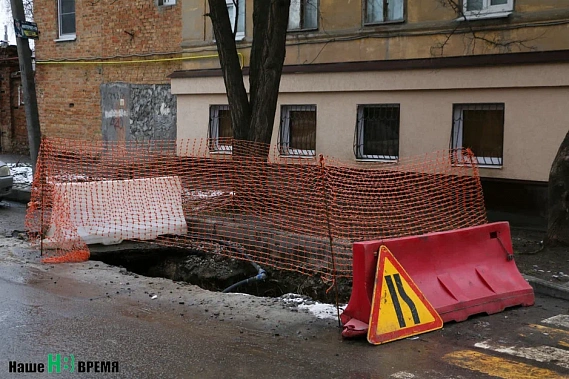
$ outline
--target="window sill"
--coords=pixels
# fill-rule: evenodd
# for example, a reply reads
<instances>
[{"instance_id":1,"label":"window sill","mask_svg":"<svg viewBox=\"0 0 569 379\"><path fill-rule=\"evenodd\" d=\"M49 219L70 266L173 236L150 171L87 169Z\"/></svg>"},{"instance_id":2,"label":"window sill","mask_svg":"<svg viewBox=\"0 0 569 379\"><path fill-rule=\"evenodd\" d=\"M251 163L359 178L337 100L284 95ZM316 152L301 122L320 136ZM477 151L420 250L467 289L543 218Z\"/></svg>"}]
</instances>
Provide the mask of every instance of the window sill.
<instances>
[{"instance_id":1,"label":"window sill","mask_svg":"<svg viewBox=\"0 0 569 379\"><path fill-rule=\"evenodd\" d=\"M402 19L400 20L393 20L374 22L364 23L364 27L370 27L386 25L397 24L401 24L406 22L406 19Z\"/></svg>"},{"instance_id":2,"label":"window sill","mask_svg":"<svg viewBox=\"0 0 569 379\"><path fill-rule=\"evenodd\" d=\"M356 162L369 163L398 163L398 159L394 159L368 158L356 158Z\"/></svg>"},{"instance_id":3,"label":"window sill","mask_svg":"<svg viewBox=\"0 0 569 379\"><path fill-rule=\"evenodd\" d=\"M491 165L479 164L476 166L480 169L503 169L503 165ZM453 163L452 166L455 167L472 167L472 165L468 164Z\"/></svg>"},{"instance_id":4,"label":"window sill","mask_svg":"<svg viewBox=\"0 0 569 379\"><path fill-rule=\"evenodd\" d=\"M289 159L290 158L295 159L293 158L300 159L313 159L317 157L314 155L290 155L280 154L279 157L281 158L285 158Z\"/></svg>"},{"instance_id":5,"label":"window sill","mask_svg":"<svg viewBox=\"0 0 569 379\"><path fill-rule=\"evenodd\" d=\"M318 27L314 28L310 28L298 29L294 29L288 30L287 28L287 34L292 33L292 34L297 33L301 33L314 32L318 31Z\"/></svg>"},{"instance_id":6,"label":"window sill","mask_svg":"<svg viewBox=\"0 0 569 379\"><path fill-rule=\"evenodd\" d=\"M72 36L63 36L59 38L54 40L54 42L58 43L61 42L71 42L76 41L76 36L74 35Z\"/></svg>"},{"instance_id":7,"label":"window sill","mask_svg":"<svg viewBox=\"0 0 569 379\"><path fill-rule=\"evenodd\" d=\"M496 12L478 13L469 13L471 14L466 13L465 12L464 17L460 17L455 20L456 21L462 21L466 20L471 21L481 19L491 19L504 18L509 17L512 13L512 11L504 11L500 12Z\"/></svg>"},{"instance_id":8,"label":"window sill","mask_svg":"<svg viewBox=\"0 0 569 379\"><path fill-rule=\"evenodd\" d=\"M237 35L236 33L235 40L237 42L241 42L245 40L245 36L244 33L238 33ZM216 40L215 37L212 41L213 44L216 44Z\"/></svg>"},{"instance_id":9,"label":"window sill","mask_svg":"<svg viewBox=\"0 0 569 379\"><path fill-rule=\"evenodd\" d=\"M227 149L229 150L210 150L209 153L215 155L231 155L232 153L232 149Z\"/></svg>"}]
</instances>

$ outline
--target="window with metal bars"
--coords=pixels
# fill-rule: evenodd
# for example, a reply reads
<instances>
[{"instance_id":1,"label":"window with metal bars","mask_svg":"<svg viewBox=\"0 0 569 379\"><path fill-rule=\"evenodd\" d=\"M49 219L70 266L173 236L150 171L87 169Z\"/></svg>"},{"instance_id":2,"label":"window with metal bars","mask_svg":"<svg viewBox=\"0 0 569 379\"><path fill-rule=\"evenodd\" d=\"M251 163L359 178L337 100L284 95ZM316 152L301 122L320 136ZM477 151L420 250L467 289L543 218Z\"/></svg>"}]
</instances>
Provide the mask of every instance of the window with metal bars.
<instances>
[{"instance_id":1,"label":"window with metal bars","mask_svg":"<svg viewBox=\"0 0 569 379\"><path fill-rule=\"evenodd\" d=\"M316 143L316 105L283 105L281 108L281 120L279 134L279 150L281 155L296 156L314 156Z\"/></svg>"},{"instance_id":2,"label":"window with metal bars","mask_svg":"<svg viewBox=\"0 0 569 379\"><path fill-rule=\"evenodd\" d=\"M309 30L313 30L318 28L318 0L291 0L289 15L288 31Z\"/></svg>"},{"instance_id":3,"label":"window with metal bars","mask_svg":"<svg viewBox=\"0 0 569 379\"><path fill-rule=\"evenodd\" d=\"M210 151L221 152L232 152L232 146L227 144L228 140L233 137L231 117L229 105L210 105L210 111L209 126L208 131L209 147Z\"/></svg>"},{"instance_id":4,"label":"window with metal bars","mask_svg":"<svg viewBox=\"0 0 569 379\"><path fill-rule=\"evenodd\" d=\"M504 110L505 108L503 103L488 103L484 104L454 104L453 113L453 124L451 140L451 148L470 148L476 157L479 165L488 166L502 166L503 162L504 120Z\"/></svg>"},{"instance_id":5,"label":"window with metal bars","mask_svg":"<svg viewBox=\"0 0 569 379\"><path fill-rule=\"evenodd\" d=\"M399 104L378 104L374 105L358 105L356 129L354 139L354 152L357 159L396 160L399 158L399 139L400 117L400 108Z\"/></svg>"}]
</instances>

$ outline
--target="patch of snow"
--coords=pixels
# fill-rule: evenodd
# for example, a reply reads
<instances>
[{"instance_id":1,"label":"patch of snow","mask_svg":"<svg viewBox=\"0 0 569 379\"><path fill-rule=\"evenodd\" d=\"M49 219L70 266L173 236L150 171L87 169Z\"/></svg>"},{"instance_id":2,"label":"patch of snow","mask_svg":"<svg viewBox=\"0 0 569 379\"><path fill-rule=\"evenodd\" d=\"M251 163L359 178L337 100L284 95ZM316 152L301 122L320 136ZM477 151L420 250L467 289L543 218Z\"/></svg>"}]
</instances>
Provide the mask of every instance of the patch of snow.
<instances>
[{"instance_id":1,"label":"patch of snow","mask_svg":"<svg viewBox=\"0 0 569 379\"><path fill-rule=\"evenodd\" d=\"M21 163L7 163L7 164L11 171L14 179L14 184L19 185L17 184L24 185L31 185L33 178L32 169L31 164Z\"/></svg>"},{"instance_id":2,"label":"patch of snow","mask_svg":"<svg viewBox=\"0 0 569 379\"><path fill-rule=\"evenodd\" d=\"M313 300L308 297L297 294L289 293L284 295L279 298L286 304L298 307L299 309L303 309L308 311L318 318L323 319L337 319L337 310L335 305L331 304L321 303ZM345 309L346 305L344 304L339 307L341 312Z\"/></svg>"}]
</instances>

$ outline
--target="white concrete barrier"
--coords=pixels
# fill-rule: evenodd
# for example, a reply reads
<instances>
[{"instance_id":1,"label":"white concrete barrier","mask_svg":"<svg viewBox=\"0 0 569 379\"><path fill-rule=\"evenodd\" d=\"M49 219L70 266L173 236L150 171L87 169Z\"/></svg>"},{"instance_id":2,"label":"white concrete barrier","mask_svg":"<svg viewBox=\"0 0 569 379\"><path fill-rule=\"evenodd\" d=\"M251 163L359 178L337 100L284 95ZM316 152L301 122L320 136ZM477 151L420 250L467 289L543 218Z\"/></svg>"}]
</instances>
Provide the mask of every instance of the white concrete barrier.
<instances>
[{"instance_id":1,"label":"white concrete barrier","mask_svg":"<svg viewBox=\"0 0 569 379\"><path fill-rule=\"evenodd\" d=\"M182 188L180 178L176 176L139 179L98 181L79 183L57 183L54 187L54 202L52 210L51 225L44 240L45 248L64 248L66 244L80 238L87 244L117 244L127 239L152 240L161 235L186 235L187 227L182 208Z\"/></svg>"}]
</instances>

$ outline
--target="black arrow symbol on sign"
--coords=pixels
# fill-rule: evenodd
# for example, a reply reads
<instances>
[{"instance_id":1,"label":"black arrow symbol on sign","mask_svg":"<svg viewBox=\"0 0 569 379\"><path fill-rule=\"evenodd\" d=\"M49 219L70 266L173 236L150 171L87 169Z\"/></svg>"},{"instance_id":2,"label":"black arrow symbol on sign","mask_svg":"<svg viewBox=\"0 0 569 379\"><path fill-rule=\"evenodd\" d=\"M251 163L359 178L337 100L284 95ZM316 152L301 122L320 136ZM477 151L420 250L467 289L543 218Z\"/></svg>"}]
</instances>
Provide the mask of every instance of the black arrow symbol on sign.
<instances>
[{"instance_id":1,"label":"black arrow symbol on sign","mask_svg":"<svg viewBox=\"0 0 569 379\"><path fill-rule=\"evenodd\" d=\"M405 291L399 274L385 276L387 286L393 301L393 303L399 324L401 328L407 327L405 321L399 300L398 291L402 299L407 305L411 312L413 320L416 325L420 323L420 319L415 305L411 298L407 295ZM397 291L395 287L393 280L394 280L397 287Z\"/></svg>"}]
</instances>

